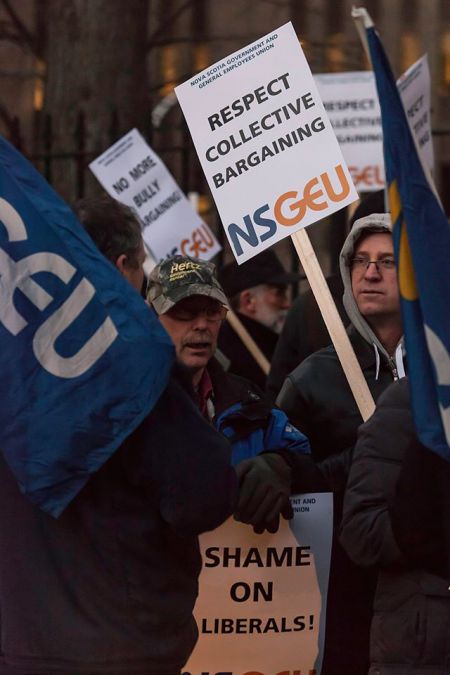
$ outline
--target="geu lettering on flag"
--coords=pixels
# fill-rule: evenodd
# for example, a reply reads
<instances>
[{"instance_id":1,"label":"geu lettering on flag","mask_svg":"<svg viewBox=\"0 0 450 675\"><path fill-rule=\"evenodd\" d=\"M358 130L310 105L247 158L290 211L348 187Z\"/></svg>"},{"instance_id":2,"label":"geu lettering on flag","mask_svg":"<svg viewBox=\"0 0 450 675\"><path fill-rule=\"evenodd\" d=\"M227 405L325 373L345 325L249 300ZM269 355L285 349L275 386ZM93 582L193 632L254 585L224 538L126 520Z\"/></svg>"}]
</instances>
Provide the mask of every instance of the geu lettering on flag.
<instances>
[{"instance_id":1,"label":"geu lettering on flag","mask_svg":"<svg viewBox=\"0 0 450 675\"><path fill-rule=\"evenodd\" d=\"M61 356L55 346L56 340L75 320L87 306L95 294L95 288L84 276L76 287L60 307L41 324L34 334L32 345L35 356L44 369L56 377L71 378L80 376L92 367L110 347L118 336L118 332L112 320L109 316L79 350L73 356ZM0 321L13 336L17 336L29 323L17 310L14 304L14 294L17 288L42 312L52 303L53 298L42 286L32 279L32 275L41 272L48 272L55 275L67 285L78 270L60 255L46 251L37 252L16 262L0 247ZM10 242L25 241L28 237L26 227L20 215L8 201L0 197L0 220L5 227Z\"/></svg>"}]
</instances>

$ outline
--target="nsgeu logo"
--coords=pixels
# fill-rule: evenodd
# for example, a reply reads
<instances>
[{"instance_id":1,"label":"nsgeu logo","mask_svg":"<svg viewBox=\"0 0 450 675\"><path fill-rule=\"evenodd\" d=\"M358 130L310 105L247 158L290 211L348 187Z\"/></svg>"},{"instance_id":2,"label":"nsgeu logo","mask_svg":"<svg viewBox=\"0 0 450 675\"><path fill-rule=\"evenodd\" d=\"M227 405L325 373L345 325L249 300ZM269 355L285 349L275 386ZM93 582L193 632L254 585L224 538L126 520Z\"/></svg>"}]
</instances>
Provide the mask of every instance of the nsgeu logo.
<instances>
[{"instance_id":1,"label":"nsgeu logo","mask_svg":"<svg viewBox=\"0 0 450 675\"><path fill-rule=\"evenodd\" d=\"M32 345L34 355L44 369L53 375L64 378L73 378L81 375L94 365L109 348L118 336L118 331L109 316L105 320L78 352L70 356L64 356L58 353L55 343L62 334L79 316L95 295L95 288L84 276L79 283L61 306L43 322L34 334ZM17 310L14 304L14 294L17 288L41 311L45 310L54 299L45 289L32 278L33 274L48 272L56 276L67 285L78 270L60 255L47 251L37 252L15 261L0 247L0 288L2 299L0 306L0 322L13 336L17 336L29 323ZM0 197L0 220L6 229L9 242L25 241L28 237L25 225L21 217L11 204Z\"/></svg>"},{"instance_id":2,"label":"nsgeu logo","mask_svg":"<svg viewBox=\"0 0 450 675\"><path fill-rule=\"evenodd\" d=\"M350 192L350 186L341 163L334 168L335 176L332 181L327 171L309 180L300 191L296 190L290 190L280 195L272 207L267 203L257 208L252 215L248 214L243 217L244 228L235 223L228 224L227 229L230 242L237 256L243 255L242 241L252 247L256 247L276 234L278 226L292 227L301 222L309 210L316 211L321 211L329 208L331 202L337 203L346 199ZM272 217L267 217L267 211Z\"/></svg>"}]
</instances>

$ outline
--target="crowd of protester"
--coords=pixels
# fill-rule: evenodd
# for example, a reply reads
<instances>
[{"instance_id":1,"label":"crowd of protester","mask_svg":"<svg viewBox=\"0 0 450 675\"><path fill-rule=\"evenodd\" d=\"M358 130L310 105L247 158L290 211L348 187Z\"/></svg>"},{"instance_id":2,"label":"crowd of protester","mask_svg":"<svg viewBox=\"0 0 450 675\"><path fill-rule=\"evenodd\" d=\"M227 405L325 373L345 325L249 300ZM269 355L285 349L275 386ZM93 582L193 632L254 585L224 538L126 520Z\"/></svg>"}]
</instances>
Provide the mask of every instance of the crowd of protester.
<instances>
[{"instance_id":1,"label":"crowd of protester","mask_svg":"<svg viewBox=\"0 0 450 675\"><path fill-rule=\"evenodd\" d=\"M158 263L147 279L145 298L174 343L177 361L168 386L154 409L56 520L22 496L5 462L0 459L0 508L9 516L0 520L0 602L2 659L0 673L7 675L179 675L198 639L193 613L201 564L198 535L223 523L231 514L258 532L277 530L280 517L291 518L290 496L299 492L332 492L334 496L334 529L322 675L375 675L438 674L450 672L449 465L425 449L416 438L411 415L391 220L381 204L372 202L357 211L340 255L340 276L329 283L348 329L349 337L375 402L381 399L373 417L364 425L334 348L328 340L310 292L302 293L289 311L288 285L299 281L299 275L287 273L273 252L265 252L240 267L232 262L217 273L212 263L177 255ZM138 293L142 290L144 253L139 225L127 208L108 198L78 202L74 210L95 244ZM268 381L225 319L231 306L273 365ZM218 345L226 361L215 358Z\"/></svg>"}]
</instances>

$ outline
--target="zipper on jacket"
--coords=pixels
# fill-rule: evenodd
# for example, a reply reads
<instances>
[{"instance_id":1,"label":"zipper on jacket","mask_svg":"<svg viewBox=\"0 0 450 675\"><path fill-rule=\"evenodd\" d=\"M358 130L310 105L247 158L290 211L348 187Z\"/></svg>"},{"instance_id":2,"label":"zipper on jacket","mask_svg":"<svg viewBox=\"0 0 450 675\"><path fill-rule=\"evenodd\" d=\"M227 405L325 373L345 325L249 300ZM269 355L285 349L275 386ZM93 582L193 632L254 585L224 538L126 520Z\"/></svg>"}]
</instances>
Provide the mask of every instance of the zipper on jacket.
<instances>
[{"instance_id":1,"label":"zipper on jacket","mask_svg":"<svg viewBox=\"0 0 450 675\"><path fill-rule=\"evenodd\" d=\"M388 361L394 381L399 379L398 370L395 361L392 357L389 357Z\"/></svg>"}]
</instances>

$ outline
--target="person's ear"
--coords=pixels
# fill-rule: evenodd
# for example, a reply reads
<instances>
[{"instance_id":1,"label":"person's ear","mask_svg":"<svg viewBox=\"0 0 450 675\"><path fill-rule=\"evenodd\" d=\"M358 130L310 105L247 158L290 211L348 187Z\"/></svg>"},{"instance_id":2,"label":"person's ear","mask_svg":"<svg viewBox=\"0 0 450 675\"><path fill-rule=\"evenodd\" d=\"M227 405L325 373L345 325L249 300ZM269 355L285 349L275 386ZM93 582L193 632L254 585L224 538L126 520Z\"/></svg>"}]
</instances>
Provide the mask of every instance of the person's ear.
<instances>
[{"instance_id":1,"label":"person's ear","mask_svg":"<svg viewBox=\"0 0 450 675\"><path fill-rule=\"evenodd\" d=\"M245 289L247 290L242 291L240 297L240 302L239 306L242 311L249 313L254 313L255 309L255 297L250 289Z\"/></svg>"},{"instance_id":2,"label":"person's ear","mask_svg":"<svg viewBox=\"0 0 450 675\"><path fill-rule=\"evenodd\" d=\"M128 267L128 262L127 255L123 253L123 254L119 255L115 262L115 265L120 273L124 276L126 271Z\"/></svg>"}]
</instances>

